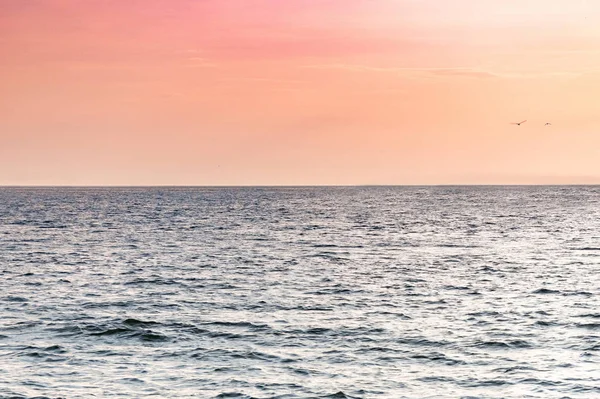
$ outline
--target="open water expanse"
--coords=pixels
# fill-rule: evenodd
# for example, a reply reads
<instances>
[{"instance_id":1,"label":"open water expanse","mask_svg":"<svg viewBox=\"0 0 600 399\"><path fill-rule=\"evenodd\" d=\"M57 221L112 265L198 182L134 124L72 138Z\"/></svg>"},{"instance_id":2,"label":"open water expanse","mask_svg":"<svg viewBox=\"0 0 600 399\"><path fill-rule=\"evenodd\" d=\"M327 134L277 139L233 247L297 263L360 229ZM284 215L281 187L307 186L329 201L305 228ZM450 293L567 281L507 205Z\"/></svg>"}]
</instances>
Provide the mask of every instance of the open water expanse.
<instances>
[{"instance_id":1,"label":"open water expanse","mask_svg":"<svg viewBox=\"0 0 600 399\"><path fill-rule=\"evenodd\" d=\"M0 188L0 398L281 398L600 398L600 187L374 187L290 188Z\"/></svg>"}]
</instances>

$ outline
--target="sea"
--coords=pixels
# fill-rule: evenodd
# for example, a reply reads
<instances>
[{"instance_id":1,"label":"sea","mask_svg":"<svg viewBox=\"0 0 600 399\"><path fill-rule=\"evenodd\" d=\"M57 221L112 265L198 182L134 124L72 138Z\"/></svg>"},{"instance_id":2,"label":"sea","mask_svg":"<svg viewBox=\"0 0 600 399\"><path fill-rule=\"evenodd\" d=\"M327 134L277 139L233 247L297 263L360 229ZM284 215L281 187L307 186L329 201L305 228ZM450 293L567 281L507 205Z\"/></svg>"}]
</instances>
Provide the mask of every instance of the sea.
<instances>
[{"instance_id":1,"label":"sea","mask_svg":"<svg viewBox=\"0 0 600 399\"><path fill-rule=\"evenodd\" d=\"M313 399L482 398L600 398L600 186L472 186L386 187L179 187L51 188L4 187L0 189L0 398L160 398Z\"/></svg>"}]
</instances>

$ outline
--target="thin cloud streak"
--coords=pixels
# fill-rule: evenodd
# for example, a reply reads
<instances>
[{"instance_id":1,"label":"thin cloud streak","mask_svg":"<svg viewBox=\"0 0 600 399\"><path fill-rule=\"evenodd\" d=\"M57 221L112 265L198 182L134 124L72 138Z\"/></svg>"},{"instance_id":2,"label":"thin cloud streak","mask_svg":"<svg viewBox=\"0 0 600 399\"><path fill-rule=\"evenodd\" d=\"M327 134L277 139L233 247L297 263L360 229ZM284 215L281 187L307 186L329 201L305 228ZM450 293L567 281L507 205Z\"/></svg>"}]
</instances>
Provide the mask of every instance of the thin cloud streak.
<instances>
[{"instance_id":1,"label":"thin cloud streak","mask_svg":"<svg viewBox=\"0 0 600 399\"><path fill-rule=\"evenodd\" d=\"M470 67L382 67L352 64L323 64L319 65L305 65L301 68L314 69L332 69L343 70L353 72L364 72L408 74L446 76L466 77L475 78L536 78L559 77L577 77L586 74L599 72L595 70L579 71L556 71L542 72L538 71L524 72L501 72L491 71Z\"/></svg>"},{"instance_id":2,"label":"thin cloud streak","mask_svg":"<svg viewBox=\"0 0 600 399\"><path fill-rule=\"evenodd\" d=\"M499 75L474 68L466 67L442 68L444 67L425 67L421 68L407 67L378 67L350 64L324 64L320 65L310 65L302 66L302 68L317 69L337 69L358 72L378 72L389 73L408 74L412 73L417 74L430 74L446 76L459 76L481 78L489 78L498 77Z\"/></svg>"}]
</instances>

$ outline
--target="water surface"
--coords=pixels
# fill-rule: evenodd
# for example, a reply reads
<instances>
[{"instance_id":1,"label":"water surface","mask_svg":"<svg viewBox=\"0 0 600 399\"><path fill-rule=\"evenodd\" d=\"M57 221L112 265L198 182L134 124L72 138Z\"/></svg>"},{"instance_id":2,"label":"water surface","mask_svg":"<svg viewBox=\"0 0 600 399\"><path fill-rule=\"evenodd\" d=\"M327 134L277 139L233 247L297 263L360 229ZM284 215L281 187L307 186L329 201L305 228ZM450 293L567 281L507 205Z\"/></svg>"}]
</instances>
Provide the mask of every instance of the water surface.
<instances>
[{"instance_id":1,"label":"water surface","mask_svg":"<svg viewBox=\"0 0 600 399\"><path fill-rule=\"evenodd\" d=\"M153 397L170 398L502 398L506 397L561 398L600 397L600 187L370 187L322 188L0 188L0 397L29 398Z\"/></svg>"}]
</instances>

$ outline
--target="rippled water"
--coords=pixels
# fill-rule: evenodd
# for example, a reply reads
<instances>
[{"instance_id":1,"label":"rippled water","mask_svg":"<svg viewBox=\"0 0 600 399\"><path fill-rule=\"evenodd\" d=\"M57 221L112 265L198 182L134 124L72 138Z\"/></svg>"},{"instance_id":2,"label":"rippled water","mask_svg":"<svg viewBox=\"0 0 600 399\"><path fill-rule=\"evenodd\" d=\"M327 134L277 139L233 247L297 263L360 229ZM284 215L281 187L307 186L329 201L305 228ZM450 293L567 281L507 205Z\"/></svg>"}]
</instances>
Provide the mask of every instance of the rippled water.
<instances>
[{"instance_id":1,"label":"rippled water","mask_svg":"<svg viewBox=\"0 0 600 399\"><path fill-rule=\"evenodd\" d=\"M500 397L569 398L600 397L600 187L360 187L352 188L224 188L0 189L0 397L88 398L92 397L231 398L351 398Z\"/></svg>"}]
</instances>

